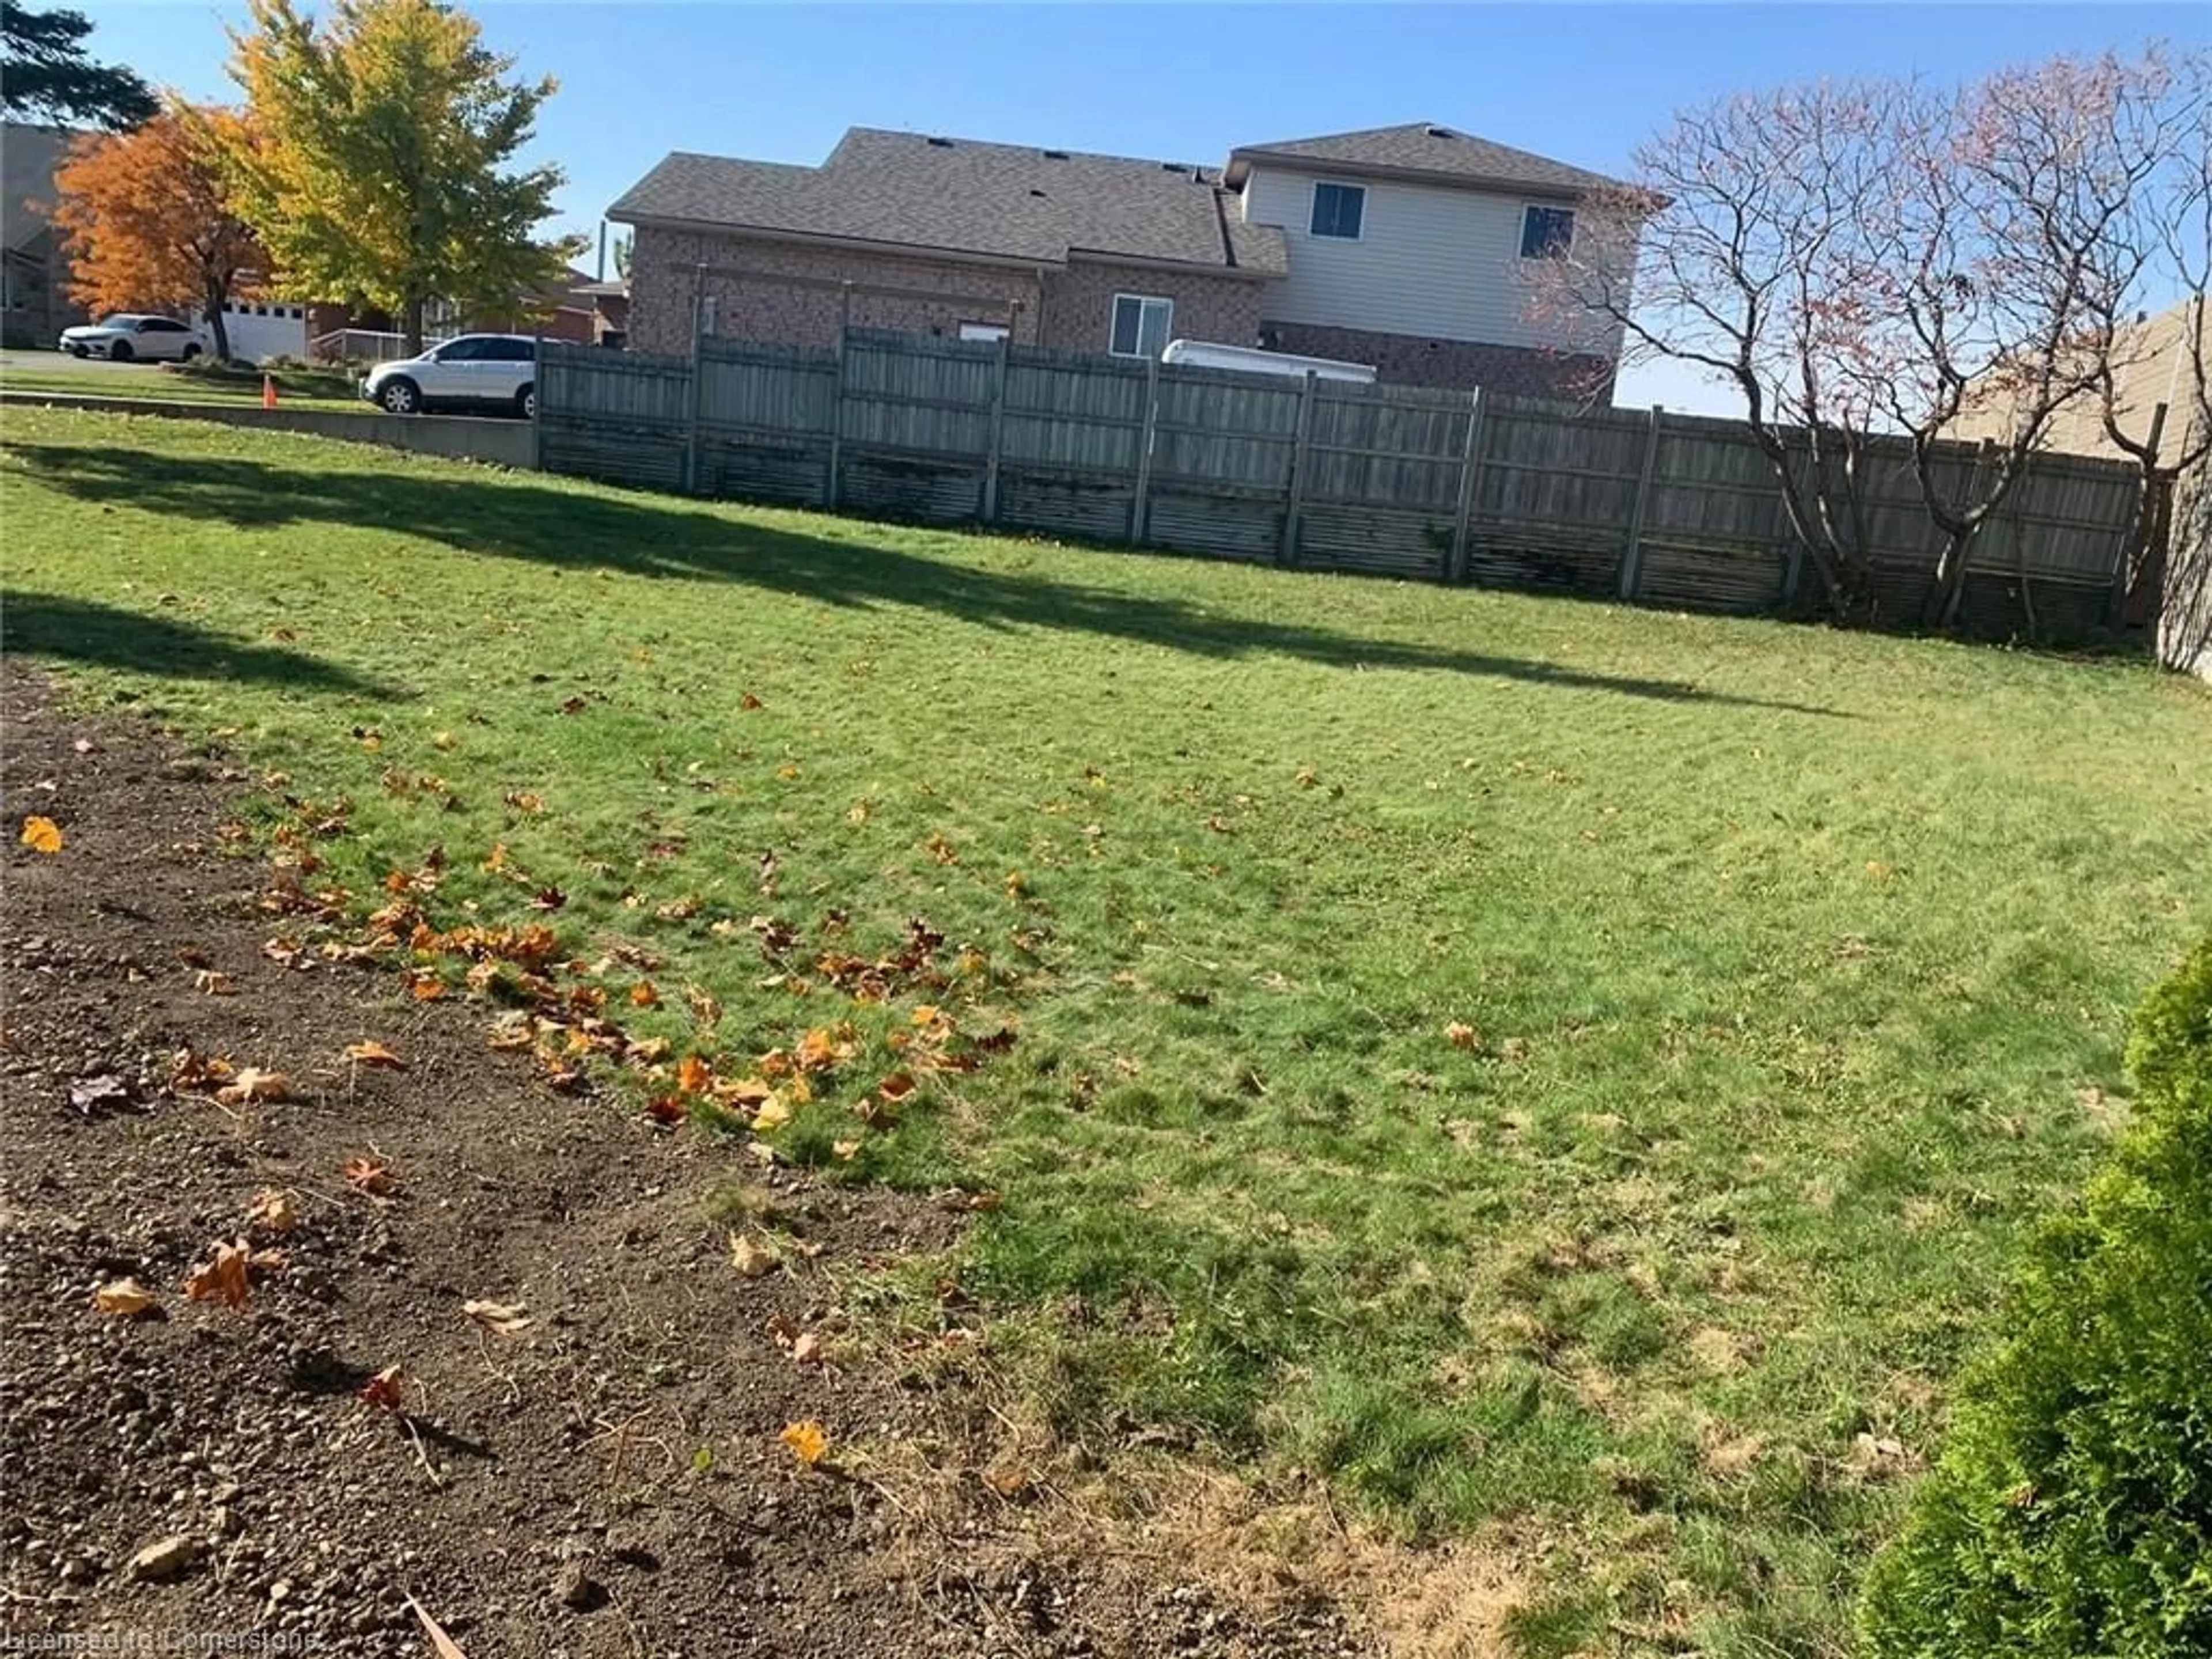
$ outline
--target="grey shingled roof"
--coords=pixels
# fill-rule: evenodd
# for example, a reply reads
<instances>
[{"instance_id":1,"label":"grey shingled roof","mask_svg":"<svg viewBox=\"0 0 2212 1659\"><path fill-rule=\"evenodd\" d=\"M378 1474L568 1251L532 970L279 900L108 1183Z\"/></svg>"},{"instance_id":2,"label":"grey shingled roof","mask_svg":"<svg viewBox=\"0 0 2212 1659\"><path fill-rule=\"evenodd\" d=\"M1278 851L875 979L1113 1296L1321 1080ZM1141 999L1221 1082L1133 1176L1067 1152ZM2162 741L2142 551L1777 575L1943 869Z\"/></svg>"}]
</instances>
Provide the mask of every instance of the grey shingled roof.
<instances>
[{"instance_id":1,"label":"grey shingled roof","mask_svg":"<svg viewBox=\"0 0 2212 1659\"><path fill-rule=\"evenodd\" d=\"M1243 224L1217 169L854 127L819 168L678 153L671 155L609 209L610 219L672 221L1004 257L1055 264L1085 252L1275 276L1287 270L1286 247L1279 230Z\"/></svg>"},{"instance_id":2,"label":"grey shingled roof","mask_svg":"<svg viewBox=\"0 0 2212 1659\"><path fill-rule=\"evenodd\" d=\"M1550 193L1576 194L1615 183L1603 175L1431 123L1413 124L1237 148L1232 152L1228 170L1229 181L1240 184L1252 160L1273 157L1321 163L1350 173L1419 174L1477 185Z\"/></svg>"}]
</instances>

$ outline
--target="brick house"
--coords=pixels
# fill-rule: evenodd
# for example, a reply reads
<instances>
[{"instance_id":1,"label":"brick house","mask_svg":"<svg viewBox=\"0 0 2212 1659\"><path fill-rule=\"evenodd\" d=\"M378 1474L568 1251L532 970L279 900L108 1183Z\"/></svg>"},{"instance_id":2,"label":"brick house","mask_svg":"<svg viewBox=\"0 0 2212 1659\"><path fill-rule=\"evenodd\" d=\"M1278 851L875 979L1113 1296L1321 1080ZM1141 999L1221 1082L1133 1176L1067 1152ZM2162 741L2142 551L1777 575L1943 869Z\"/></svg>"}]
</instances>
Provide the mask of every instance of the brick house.
<instances>
[{"instance_id":1,"label":"brick house","mask_svg":"<svg viewBox=\"0 0 2212 1659\"><path fill-rule=\"evenodd\" d=\"M1222 168L853 128L819 167L672 154L617 201L606 216L634 228L628 344L650 353L688 350L697 317L717 332L796 344L830 344L842 325L1135 356L1153 356L1175 337L1367 362L1391 383L1542 393L1586 388L1607 360L1573 355L1523 314L1518 261L1549 256L1573 235L1573 204L1600 176L1430 125L1236 149Z\"/></svg>"},{"instance_id":2,"label":"brick house","mask_svg":"<svg viewBox=\"0 0 2212 1659\"><path fill-rule=\"evenodd\" d=\"M0 343L10 347L52 346L61 330L88 320L68 293L71 267L64 239L49 222L55 173L65 160L70 143L80 135L76 131L11 121L0 127Z\"/></svg>"}]
</instances>

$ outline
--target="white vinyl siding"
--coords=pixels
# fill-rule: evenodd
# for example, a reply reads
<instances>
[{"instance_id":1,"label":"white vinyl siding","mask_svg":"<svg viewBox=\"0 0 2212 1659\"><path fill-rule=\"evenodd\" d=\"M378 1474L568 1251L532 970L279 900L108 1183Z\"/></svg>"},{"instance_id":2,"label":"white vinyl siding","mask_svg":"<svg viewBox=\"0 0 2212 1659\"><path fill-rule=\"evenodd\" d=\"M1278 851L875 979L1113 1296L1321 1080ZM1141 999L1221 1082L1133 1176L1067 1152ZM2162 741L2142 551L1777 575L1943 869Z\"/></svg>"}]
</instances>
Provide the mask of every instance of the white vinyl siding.
<instances>
[{"instance_id":1,"label":"white vinyl siding","mask_svg":"<svg viewBox=\"0 0 2212 1659\"><path fill-rule=\"evenodd\" d=\"M1367 182L1359 240L1313 236L1310 231L1316 175L1268 167L1254 168L1243 191L1243 214L1249 222L1281 226L1289 245L1289 275L1271 286L1264 306L1268 319L1427 337L1536 348L1571 344L1565 331L1540 328L1527 316L1520 258L1526 205L1522 198L1380 180Z\"/></svg>"}]
</instances>

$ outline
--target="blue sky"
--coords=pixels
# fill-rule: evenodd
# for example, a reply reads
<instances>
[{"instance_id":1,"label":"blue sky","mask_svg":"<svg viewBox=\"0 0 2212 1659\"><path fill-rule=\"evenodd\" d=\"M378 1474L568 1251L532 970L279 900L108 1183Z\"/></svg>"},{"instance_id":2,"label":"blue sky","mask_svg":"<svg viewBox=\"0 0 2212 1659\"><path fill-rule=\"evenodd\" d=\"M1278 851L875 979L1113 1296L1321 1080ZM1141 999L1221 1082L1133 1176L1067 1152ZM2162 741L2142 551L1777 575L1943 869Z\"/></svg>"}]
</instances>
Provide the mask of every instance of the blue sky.
<instances>
[{"instance_id":1,"label":"blue sky","mask_svg":"<svg viewBox=\"0 0 2212 1659\"><path fill-rule=\"evenodd\" d=\"M492 45L562 82L541 121L538 152L567 169L561 228L596 232L600 211L671 149L799 162L818 161L848 124L908 128L1023 143L1217 163L1231 146L1426 118L1602 171L1622 170L1636 142L1677 106L1729 91L1823 76L1916 73L1947 80L2060 51L2135 46L2152 38L2212 40L2212 11L2198 5L1468 6L940 6L494 3L471 5ZM226 25L241 21L245 7L187 0L126 5L73 0L95 21L94 50L194 99L228 97ZM1662 368L1625 386L1622 400L1720 409L1712 395Z\"/></svg>"}]
</instances>

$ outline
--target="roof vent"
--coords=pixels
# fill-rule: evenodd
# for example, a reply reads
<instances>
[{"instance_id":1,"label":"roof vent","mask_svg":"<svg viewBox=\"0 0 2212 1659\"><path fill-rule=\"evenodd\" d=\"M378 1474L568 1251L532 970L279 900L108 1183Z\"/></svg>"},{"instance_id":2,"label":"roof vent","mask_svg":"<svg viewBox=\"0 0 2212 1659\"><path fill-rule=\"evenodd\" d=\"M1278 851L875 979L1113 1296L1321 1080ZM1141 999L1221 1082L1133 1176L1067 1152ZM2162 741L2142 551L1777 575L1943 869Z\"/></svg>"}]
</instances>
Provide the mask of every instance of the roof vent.
<instances>
[{"instance_id":1,"label":"roof vent","mask_svg":"<svg viewBox=\"0 0 2212 1659\"><path fill-rule=\"evenodd\" d=\"M1042 153L1044 159L1060 161L1069 160L1069 154L1064 150L1054 149L1045 149Z\"/></svg>"},{"instance_id":2,"label":"roof vent","mask_svg":"<svg viewBox=\"0 0 2212 1659\"><path fill-rule=\"evenodd\" d=\"M1043 198L1048 192L1041 189L1032 187L1029 191L1029 195L1032 198Z\"/></svg>"},{"instance_id":3,"label":"roof vent","mask_svg":"<svg viewBox=\"0 0 2212 1659\"><path fill-rule=\"evenodd\" d=\"M1191 169L1188 164L1169 163L1159 164L1163 171L1181 174L1190 173Z\"/></svg>"},{"instance_id":4,"label":"roof vent","mask_svg":"<svg viewBox=\"0 0 2212 1659\"><path fill-rule=\"evenodd\" d=\"M932 136L925 140L930 147L943 148L951 148L953 141L946 137Z\"/></svg>"},{"instance_id":5,"label":"roof vent","mask_svg":"<svg viewBox=\"0 0 2212 1659\"><path fill-rule=\"evenodd\" d=\"M1449 128L1439 125L1431 125L1425 128L1426 136L1433 138L1446 139L1456 138L1460 136Z\"/></svg>"}]
</instances>

